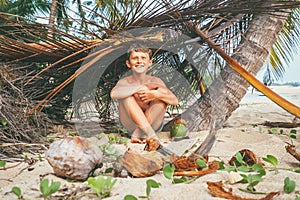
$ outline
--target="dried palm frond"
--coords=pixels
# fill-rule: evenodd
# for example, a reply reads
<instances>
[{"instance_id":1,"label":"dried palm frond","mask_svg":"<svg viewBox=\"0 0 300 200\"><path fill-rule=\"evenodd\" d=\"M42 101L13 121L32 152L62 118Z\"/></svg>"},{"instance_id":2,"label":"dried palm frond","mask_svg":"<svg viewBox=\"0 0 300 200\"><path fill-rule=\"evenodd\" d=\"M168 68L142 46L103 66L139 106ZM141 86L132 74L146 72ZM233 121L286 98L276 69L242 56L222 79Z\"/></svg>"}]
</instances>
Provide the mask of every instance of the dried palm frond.
<instances>
[{"instance_id":1,"label":"dried palm frond","mask_svg":"<svg viewBox=\"0 0 300 200\"><path fill-rule=\"evenodd\" d=\"M23 89L20 84L24 75L24 69L30 68L30 66L19 68L16 66L10 66L10 67L1 65L0 72L0 141L1 145L0 152L0 160L6 159L7 157L22 156L21 152L35 152L45 149L37 145L26 145L26 143L36 143L45 142L45 136L49 133L52 126L49 117L43 113L35 113L32 115L27 114L28 110L31 109L34 104L31 100L24 95Z\"/></svg>"}]
</instances>

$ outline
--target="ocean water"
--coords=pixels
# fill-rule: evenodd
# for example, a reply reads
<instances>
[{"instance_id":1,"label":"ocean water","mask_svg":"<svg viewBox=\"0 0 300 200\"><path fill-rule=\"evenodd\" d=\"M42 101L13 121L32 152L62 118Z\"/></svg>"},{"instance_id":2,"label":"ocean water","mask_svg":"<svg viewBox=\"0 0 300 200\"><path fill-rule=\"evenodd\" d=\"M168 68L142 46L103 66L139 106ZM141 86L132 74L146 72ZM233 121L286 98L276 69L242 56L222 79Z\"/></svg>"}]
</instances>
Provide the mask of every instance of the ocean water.
<instances>
[{"instance_id":1,"label":"ocean water","mask_svg":"<svg viewBox=\"0 0 300 200\"><path fill-rule=\"evenodd\" d=\"M252 93L252 89L248 89L247 93L246 94L243 98L243 99L248 100L268 100L268 97L267 97L262 93L256 90L253 91L253 93ZM280 93L274 90L272 90L282 97L287 100L291 102L298 102L298 106L299 105L300 97L298 94L288 93Z\"/></svg>"}]
</instances>

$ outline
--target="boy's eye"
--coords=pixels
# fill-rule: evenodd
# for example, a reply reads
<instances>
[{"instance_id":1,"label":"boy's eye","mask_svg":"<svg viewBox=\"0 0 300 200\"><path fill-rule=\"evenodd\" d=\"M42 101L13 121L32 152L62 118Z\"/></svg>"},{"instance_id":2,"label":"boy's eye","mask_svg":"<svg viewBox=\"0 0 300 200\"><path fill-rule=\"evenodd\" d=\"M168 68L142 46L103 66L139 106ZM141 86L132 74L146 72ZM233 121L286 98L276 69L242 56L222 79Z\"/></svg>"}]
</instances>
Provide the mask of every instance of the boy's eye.
<instances>
[{"instance_id":1,"label":"boy's eye","mask_svg":"<svg viewBox=\"0 0 300 200\"><path fill-rule=\"evenodd\" d=\"M142 58L134 57L133 60L137 60L141 59L142 60L146 60L146 57L140 57Z\"/></svg>"}]
</instances>

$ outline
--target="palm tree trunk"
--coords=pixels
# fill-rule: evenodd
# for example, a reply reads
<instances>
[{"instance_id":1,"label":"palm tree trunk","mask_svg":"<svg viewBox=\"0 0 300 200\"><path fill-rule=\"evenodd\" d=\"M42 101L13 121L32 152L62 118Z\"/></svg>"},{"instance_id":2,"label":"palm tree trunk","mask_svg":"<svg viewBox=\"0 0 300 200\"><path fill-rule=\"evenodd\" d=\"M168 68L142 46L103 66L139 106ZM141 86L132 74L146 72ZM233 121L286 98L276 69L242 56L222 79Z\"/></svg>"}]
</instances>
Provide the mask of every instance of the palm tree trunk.
<instances>
[{"instance_id":1,"label":"palm tree trunk","mask_svg":"<svg viewBox=\"0 0 300 200\"><path fill-rule=\"evenodd\" d=\"M59 0L52 0L50 13L49 20L49 37L54 37L52 30L53 27L54 29L56 14L57 10L56 12L58 1Z\"/></svg>"},{"instance_id":2,"label":"palm tree trunk","mask_svg":"<svg viewBox=\"0 0 300 200\"><path fill-rule=\"evenodd\" d=\"M197 131L209 129L212 124L220 128L225 121L231 116L232 112L238 108L241 100L246 93L249 83L244 79L229 66L226 66L222 71L218 79L211 85L203 96L181 115L188 121L188 127L190 131ZM256 75L263 65L268 55L269 50L276 40L280 32L289 13L281 13L282 18L268 15L264 15L256 16L245 35L245 38L239 48L232 57L244 66L248 71L254 75Z\"/></svg>"}]
</instances>

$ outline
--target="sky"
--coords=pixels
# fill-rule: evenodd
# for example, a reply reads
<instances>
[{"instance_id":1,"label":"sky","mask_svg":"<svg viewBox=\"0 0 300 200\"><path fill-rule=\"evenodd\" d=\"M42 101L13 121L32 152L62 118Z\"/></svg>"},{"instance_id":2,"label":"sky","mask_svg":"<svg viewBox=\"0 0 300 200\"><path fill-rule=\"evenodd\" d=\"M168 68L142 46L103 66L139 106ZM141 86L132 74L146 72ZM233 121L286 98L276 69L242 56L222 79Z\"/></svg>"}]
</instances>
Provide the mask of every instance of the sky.
<instances>
[{"instance_id":1,"label":"sky","mask_svg":"<svg viewBox=\"0 0 300 200\"><path fill-rule=\"evenodd\" d=\"M298 49L298 53L294 55L293 60L288 66L284 75L283 78L282 82L299 82L300 84L300 52Z\"/></svg>"},{"instance_id":2,"label":"sky","mask_svg":"<svg viewBox=\"0 0 300 200\"><path fill-rule=\"evenodd\" d=\"M275 80L274 83L281 83L279 84L290 82L296 82L300 83L300 46L298 51L297 49L297 53L294 54L292 59L291 59L290 63L285 66L285 72L283 75L282 79L278 80ZM263 80L263 76L265 72L265 67L263 67L257 74L256 78L260 80L261 81Z\"/></svg>"}]
</instances>

